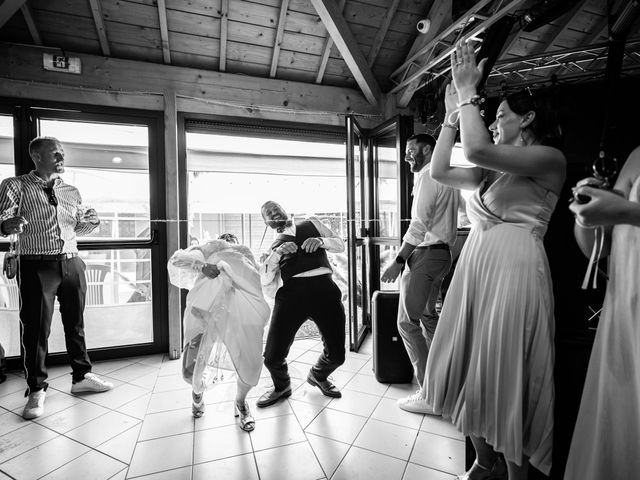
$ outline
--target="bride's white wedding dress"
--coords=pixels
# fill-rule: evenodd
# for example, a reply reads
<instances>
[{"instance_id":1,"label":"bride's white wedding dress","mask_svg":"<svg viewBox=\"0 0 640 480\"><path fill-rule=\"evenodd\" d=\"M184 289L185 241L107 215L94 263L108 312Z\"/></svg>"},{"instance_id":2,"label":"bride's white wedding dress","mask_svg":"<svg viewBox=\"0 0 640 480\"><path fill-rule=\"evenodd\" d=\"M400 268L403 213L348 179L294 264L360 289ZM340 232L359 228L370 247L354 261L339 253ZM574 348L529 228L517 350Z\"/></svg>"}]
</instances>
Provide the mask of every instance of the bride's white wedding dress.
<instances>
[{"instance_id":1,"label":"bride's white wedding dress","mask_svg":"<svg viewBox=\"0 0 640 480\"><path fill-rule=\"evenodd\" d=\"M269 319L270 311L264 299L257 265L250 250L245 246L233 244L220 240L215 240L175 252L167 263L171 283L181 288L189 289L184 317L183 378L192 385L194 393L199 394L221 379L224 370L235 371L242 382L254 386L258 383L262 365L262 357L264 328ZM212 279L198 272L194 267L205 263L214 264L220 269L220 275Z\"/></svg>"}]
</instances>

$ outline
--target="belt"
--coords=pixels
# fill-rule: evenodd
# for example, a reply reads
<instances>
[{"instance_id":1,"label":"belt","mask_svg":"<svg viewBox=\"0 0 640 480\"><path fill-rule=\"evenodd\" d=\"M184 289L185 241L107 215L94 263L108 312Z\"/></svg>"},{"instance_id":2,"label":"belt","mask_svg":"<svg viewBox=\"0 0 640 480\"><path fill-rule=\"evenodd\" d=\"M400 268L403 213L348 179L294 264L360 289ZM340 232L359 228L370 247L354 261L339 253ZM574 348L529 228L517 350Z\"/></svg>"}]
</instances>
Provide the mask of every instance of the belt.
<instances>
[{"instance_id":1,"label":"belt","mask_svg":"<svg viewBox=\"0 0 640 480\"><path fill-rule=\"evenodd\" d=\"M437 243L439 244L435 244L419 247L416 248L427 249L440 249L449 250L450 248L448 244L442 243Z\"/></svg>"},{"instance_id":2,"label":"belt","mask_svg":"<svg viewBox=\"0 0 640 480\"><path fill-rule=\"evenodd\" d=\"M59 254L54 254L32 255L19 255L20 260L33 261L57 261L66 260L77 257L79 255L76 253L63 253Z\"/></svg>"}]
</instances>

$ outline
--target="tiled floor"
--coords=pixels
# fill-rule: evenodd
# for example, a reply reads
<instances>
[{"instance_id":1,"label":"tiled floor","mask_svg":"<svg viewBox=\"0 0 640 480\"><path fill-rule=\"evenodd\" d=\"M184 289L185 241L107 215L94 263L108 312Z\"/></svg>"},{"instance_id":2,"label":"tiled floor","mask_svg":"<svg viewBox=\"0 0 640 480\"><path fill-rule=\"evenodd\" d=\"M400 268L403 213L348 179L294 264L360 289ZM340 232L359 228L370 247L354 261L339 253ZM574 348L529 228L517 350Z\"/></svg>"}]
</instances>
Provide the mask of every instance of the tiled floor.
<instances>
[{"instance_id":1,"label":"tiled floor","mask_svg":"<svg viewBox=\"0 0 640 480\"><path fill-rule=\"evenodd\" d=\"M193 419L190 409L190 389L180 377L181 361L171 361L160 355L96 363L93 371L109 378L117 387L108 393L71 396L68 367L51 368L44 416L34 421L25 421L20 416L24 403L24 379L14 374L0 387L0 479L121 480L132 478L143 480L189 480L212 479L239 480L314 480L318 479L353 480L445 480L464 470L464 442L456 429L440 418L407 413L397 408L396 399L413 392L416 385L390 385L377 383L372 371L370 339L365 343L360 353L347 353L347 361L332 377L343 391L343 399L329 399L303 380L321 348L319 340L297 340L289 358L295 391L290 399L265 409L255 409L255 399L271 384L268 374L264 369L260 384L248 394L256 422L256 430L248 435L239 429L233 415L235 380L231 378L209 390L205 397L207 408L203 418Z\"/></svg>"}]
</instances>

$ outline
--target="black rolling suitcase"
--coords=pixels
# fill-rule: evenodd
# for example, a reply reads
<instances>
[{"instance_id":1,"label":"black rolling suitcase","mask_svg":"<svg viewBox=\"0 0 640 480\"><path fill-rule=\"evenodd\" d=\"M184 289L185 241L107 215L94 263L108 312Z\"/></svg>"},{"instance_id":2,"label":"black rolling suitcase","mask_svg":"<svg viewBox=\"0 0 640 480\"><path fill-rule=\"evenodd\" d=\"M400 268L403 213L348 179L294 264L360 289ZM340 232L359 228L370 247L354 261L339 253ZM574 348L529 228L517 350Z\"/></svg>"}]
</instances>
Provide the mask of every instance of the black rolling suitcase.
<instances>
[{"instance_id":1,"label":"black rolling suitcase","mask_svg":"<svg viewBox=\"0 0 640 480\"><path fill-rule=\"evenodd\" d=\"M375 291L372 297L373 360L373 369L377 380L382 383L411 383L413 378L413 368L397 328L397 317L399 298L399 291Z\"/></svg>"}]
</instances>

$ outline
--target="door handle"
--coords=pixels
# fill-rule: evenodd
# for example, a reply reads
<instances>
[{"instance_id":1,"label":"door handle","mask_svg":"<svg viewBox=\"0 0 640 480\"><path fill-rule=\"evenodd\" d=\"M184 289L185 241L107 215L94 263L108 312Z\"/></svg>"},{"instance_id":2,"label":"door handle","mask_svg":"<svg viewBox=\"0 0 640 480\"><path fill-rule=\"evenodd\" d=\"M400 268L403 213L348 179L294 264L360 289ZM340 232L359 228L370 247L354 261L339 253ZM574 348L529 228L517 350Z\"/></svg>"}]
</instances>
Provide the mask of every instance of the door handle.
<instances>
[{"instance_id":1,"label":"door handle","mask_svg":"<svg viewBox=\"0 0 640 480\"><path fill-rule=\"evenodd\" d=\"M362 238L357 238L356 237L355 242L356 247L359 247L364 245L365 244L365 240Z\"/></svg>"}]
</instances>

